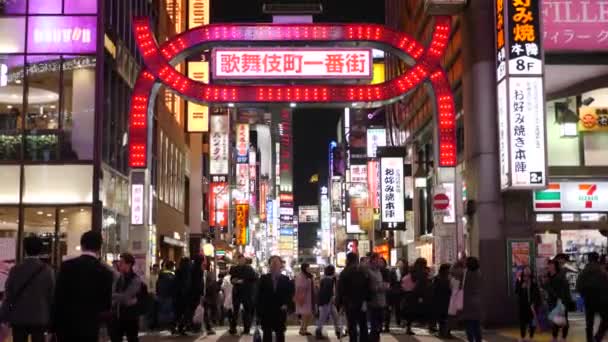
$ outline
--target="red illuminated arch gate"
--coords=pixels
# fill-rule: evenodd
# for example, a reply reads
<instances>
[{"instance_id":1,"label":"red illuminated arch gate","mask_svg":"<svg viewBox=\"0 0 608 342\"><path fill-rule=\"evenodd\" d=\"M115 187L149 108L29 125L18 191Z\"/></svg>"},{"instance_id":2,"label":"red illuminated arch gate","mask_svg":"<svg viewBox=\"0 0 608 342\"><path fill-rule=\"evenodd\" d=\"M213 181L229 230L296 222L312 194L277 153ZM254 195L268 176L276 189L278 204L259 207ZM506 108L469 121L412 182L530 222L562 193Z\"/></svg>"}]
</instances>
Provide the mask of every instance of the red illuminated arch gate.
<instances>
[{"instance_id":1,"label":"red illuminated arch gate","mask_svg":"<svg viewBox=\"0 0 608 342\"><path fill-rule=\"evenodd\" d=\"M148 18L134 18L135 37L146 66L138 77L132 96L129 132L129 163L131 168L145 168L147 163L148 125L154 99L159 86L163 84L186 99L193 102L211 104L245 103L249 104L290 103L346 107L376 107L394 102L428 79L435 95L438 129L439 167L451 167L456 165L455 110L452 91L444 71L438 63L445 52L450 32L450 17L438 16L435 20L433 35L429 46L425 47L410 36L380 25L368 24L220 24L202 26L185 32L159 46L151 32ZM228 85L206 84L188 78L173 67L189 54L216 46L265 44L277 42L292 43L351 45L375 47L390 51L411 66L405 73L380 85Z\"/></svg>"}]
</instances>

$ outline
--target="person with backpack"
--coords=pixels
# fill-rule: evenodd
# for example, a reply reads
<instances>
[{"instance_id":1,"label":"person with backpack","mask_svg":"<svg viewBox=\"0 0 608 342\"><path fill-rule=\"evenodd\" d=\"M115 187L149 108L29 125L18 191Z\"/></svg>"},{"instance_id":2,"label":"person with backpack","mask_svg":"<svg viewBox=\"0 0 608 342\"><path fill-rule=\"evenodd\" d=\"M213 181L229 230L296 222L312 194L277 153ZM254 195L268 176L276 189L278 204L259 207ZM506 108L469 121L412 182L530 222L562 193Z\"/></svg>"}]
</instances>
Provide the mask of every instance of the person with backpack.
<instances>
[{"instance_id":1,"label":"person with backpack","mask_svg":"<svg viewBox=\"0 0 608 342\"><path fill-rule=\"evenodd\" d=\"M54 271L49 266L38 258L43 248L42 240L36 236L29 236L24 238L23 244L26 256L23 262L13 267L10 272L6 284L5 296L1 310L1 321L10 323L13 333L13 342L27 342L30 335L32 342L43 342L45 333L49 327L51 316L51 305L53 300L54 284Z\"/></svg>"},{"instance_id":2,"label":"person with backpack","mask_svg":"<svg viewBox=\"0 0 608 342\"><path fill-rule=\"evenodd\" d=\"M139 317L144 299L143 291L147 292L147 288L138 276L134 273L133 268L135 261L134 256L128 253L124 253L120 255L118 267L120 272L120 276L113 286L112 299L112 318L110 326L110 337L112 342L122 342L125 334L128 342L138 342L139 324Z\"/></svg>"},{"instance_id":3,"label":"person with backpack","mask_svg":"<svg viewBox=\"0 0 608 342\"><path fill-rule=\"evenodd\" d=\"M326 339L323 335L323 326L328 320L331 315L336 335L339 340L342 334L342 328L340 322L340 318L335 304L336 284L337 282L335 274L335 267L332 265L327 265L324 270L324 276L320 281L318 297L319 315L317 323L316 336L317 339Z\"/></svg>"},{"instance_id":4,"label":"person with backpack","mask_svg":"<svg viewBox=\"0 0 608 342\"><path fill-rule=\"evenodd\" d=\"M156 296L158 304L158 321L159 327L165 327L173 323L174 319L173 304L173 298L175 278L174 267L174 261L168 260L163 263L163 269L160 271L156 285Z\"/></svg>"}]
</instances>

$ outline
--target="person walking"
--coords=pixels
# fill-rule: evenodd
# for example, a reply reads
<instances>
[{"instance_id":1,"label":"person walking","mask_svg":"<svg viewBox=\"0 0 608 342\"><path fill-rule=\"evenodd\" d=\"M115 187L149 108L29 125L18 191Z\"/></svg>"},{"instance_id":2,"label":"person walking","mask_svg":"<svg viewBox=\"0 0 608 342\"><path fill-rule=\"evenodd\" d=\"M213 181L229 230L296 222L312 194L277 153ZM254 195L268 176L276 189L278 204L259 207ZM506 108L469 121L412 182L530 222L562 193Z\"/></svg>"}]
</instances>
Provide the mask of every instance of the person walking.
<instances>
[{"instance_id":1,"label":"person walking","mask_svg":"<svg viewBox=\"0 0 608 342\"><path fill-rule=\"evenodd\" d=\"M397 263L396 267L391 271L390 279L391 285L390 291L387 295L388 305L392 306L391 307L391 311L394 315L397 326L401 326L402 319L401 308L402 301L403 297L403 291L401 288L401 281L408 272L407 267L407 263L404 259L400 259ZM390 316L389 318L389 325L390 323Z\"/></svg>"},{"instance_id":2,"label":"person walking","mask_svg":"<svg viewBox=\"0 0 608 342\"><path fill-rule=\"evenodd\" d=\"M586 336L587 342L591 342L602 341L608 327L607 315L608 295L608 274L599 262L599 253L592 252L587 255L588 259L588 263L580 274L577 281L576 288L583 298L585 307L586 331ZM596 313L600 315L600 324L597 333L594 335L594 326Z\"/></svg>"},{"instance_id":3,"label":"person walking","mask_svg":"<svg viewBox=\"0 0 608 342\"><path fill-rule=\"evenodd\" d=\"M118 266L120 276L114 284L113 289L112 300L113 314L110 326L110 336L112 342L122 342L125 335L128 342L138 342L139 324L139 318L138 305L143 304L138 302L138 296L142 289L143 283L139 277L133 272L133 267L135 263L134 257L128 253L124 253L120 255Z\"/></svg>"},{"instance_id":4,"label":"person walking","mask_svg":"<svg viewBox=\"0 0 608 342\"><path fill-rule=\"evenodd\" d=\"M565 273L561 270L559 261L555 259L548 261L547 268L547 279L544 288L547 294L547 299L549 308L549 312L555 308L560 301L566 308L571 305L572 301L568 282L566 278ZM561 329L561 337L562 341L565 341L568 335L569 329L569 324L568 311L567 308L564 312L565 318L565 325L558 325L552 322L552 336L554 341L558 340L559 333Z\"/></svg>"},{"instance_id":5,"label":"person walking","mask_svg":"<svg viewBox=\"0 0 608 342\"><path fill-rule=\"evenodd\" d=\"M217 313L218 289L217 282L213 273L210 268L209 257L204 257L201 264L202 274L202 284L201 303L204 309L204 323L207 335L215 335L215 331L213 330L211 322L214 321L215 316Z\"/></svg>"},{"instance_id":6,"label":"person walking","mask_svg":"<svg viewBox=\"0 0 608 342\"><path fill-rule=\"evenodd\" d=\"M173 324L175 315L173 311L173 302L175 281L174 262L170 260L163 262L163 268L159 273L156 285L156 296L158 304L158 310L157 321L159 326L164 328Z\"/></svg>"},{"instance_id":7,"label":"person walking","mask_svg":"<svg viewBox=\"0 0 608 342\"><path fill-rule=\"evenodd\" d=\"M448 323L448 311L451 294L450 272L451 264L441 264L437 276L433 279L432 286L432 290L433 294L432 298L433 308L432 307L433 315L433 326L437 323L439 327L438 333L439 337L448 339L452 337L449 330Z\"/></svg>"},{"instance_id":8,"label":"person walking","mask_svg":"<svg viewBox=\"0 0 608 342\"><path fill-rule=\"evenodd\" d=\"M232 296L233 306L232 318L230 324L230 328L229 333L233 335L237 333L236 327L241 305L243 306L243 312L242 316L243 324L243 335L249 335L250 333L251 323L253 311L253 305L254 287L257 280L257 276L255 270L247 262L247 260L244 255L240 254L237 259L238 264L230 269L230 280L233 286L233 292Z\"/></svg>"},{"instance_id":9,"label":"person walking","mask_svg":"<svg viewBox=\"0 0 608 342\"><path fill-rule=\"evenodd\" d=\"M327 265L324 270L324 277L321 279L319 289L318 295L319 315L317 323L316 334L315 333L317 339L325 339L323 332L323 326L329 319L331 316L336 335L338 339L342 337L342 328L340 322L340 318L336 306L335 298L336 292L337 282L335 274L335 267L332 265Z\"/></svg>"},{"instance_id":10,"label":"person walking","mask_svg":"<svg viewBox=\"0 0 608 342\"><path fill-rule=\"evenodd\" d=\"M380 270L382 277L384 283L386 287L385 296L386 305L384 306L383 315L383 321L384 327L383 331L386 333L390 332L391 313L392 305L389 304L389 301L393 299L391 296L391 285L393 282L392 276L392 272L388 269L387 260L380 256Z\"/></svg>"},{"instance_id":11,"label":"person walking","mask_svg":"<svg viewBox=\"0 0 608 342\"><path fill-rule=\"evenodd\" d=\"M466 257L465 270L463 277L463 308L460 317L464 322L468 342L482 342L481 320L482 312L482 307L481 292L482 280L478 258L472 257Z\"/></svg>"},{"instance_id":12,"label":"person walking","mask_svg":"<svg viewBox=\"0 0 608 342\"><path fill-rule=\"evenodd\" d=\"M390 287L389 283L383 278L381 270L382 266L382 260L377 253L373 253L370 257L368 270L371 289L371 296L368 304L370 323L370 341L375 342L379 342L383 323L383 317L386 306L386 293Z\"/></svg>"},{"instance_id":13,"label":"person walking","mask_svg":"<svg viewBox=\"0 0 608 342\"><path fill-rule=\"evenodd\" d=\"M276 342L285 342L286 323L288 307L292 299L294 292L292 284L289 278L281 273L283 266L281 258L275 255L269 259L270 272L261 276L258 285L258 293L256 303L256 307L257 317L260 323L262 329L264 342L272 342L272 335L275 334L276 338Z\"/></svg>"},{"instance_id":14,"label":"person walking","mask_svg":"<svg viewBox=\"0 0 608 342\"><path fill-rule=\"evenodd\" d=\"M224 322L224 318L227 317L230 323L232 321L233 307L232 295L233 293L233 286L231 282L231 278L230 274L227 274L223 277L221 285L221 289L223 296L223 303L222 301L223 309L223 314L221 318L221 322Z\"/></svg>"},{"instance_id":15,"label":"person walking","mask_svg":"<svg viewBox=\"0 0 608 342\"><path fill-rule=\"evenodd\" d=\"M80 241L82 255L78 257L63 262L57 277L55 292L55 301L53 307L53 326L58 342L97 342L99 338L99 332L101 324L111 317L113 274L109 268L102 264L99 257L103 241L100 231L88 231L83 234Z\"/></svg>"},{"instance_id":16,"label":"person walking","mask_svg":"<svg viewBox=\"0 0 608 342\"><path fill-rule=\"evenodd\" d=\"M175 277L173 291L173 303L174 321L172 331L173 334L177 334L186 335L186 329L190 326L192 317L189 315L191 302L191 268L190 259L187 257L182 257L175 273Z\"/></svg>"},{"instance_id":17,"label":"person walking","mask_svg":"<svg viewBox=\"0 0 608 342\"><path fill-rule=\"evenodd\" d=\"M43 246L43 241L38 237L33 235L24 238L23 243L25 254L24 260L10 270L5 286L5 294L0 311L0 320L9 324L12 328L13 342L27 342L30 336L32 342L45 342L45 332L49 329L51 318L51 306L53 301L55 281L54 273L51 267L39 259Z\"/></svg>"},{"instance_id":18,"label":"person walking","mask_svg":"<svg viewBox=\"0 0 608 342\"><path fill-rule=\"evenodd\" d=\"M309 264L305 263L301 263L300 273L296 276L295 283L295 294L296 314L301 315L301 322L299 334L302 336L310 336L311 334L307 330L312 320L314 305L314 283L313 276L309 270Z\"/></svg>"},{"instance_id":19,"label":"person walking","mask_svg":"<svg viewBox=\"0 0 608 342\"><path fill-rule=\"evenodd\" d=\"M368 341L368 328L367 315L365 307L366 302L371 299L371 291L369 274L359 267L359 259L356 253L348 253L346 260L346 266L339 276L338 280L337 301L338 307L346 313L349 338L350 342Z\"/></svg>"},{"instance_id":20,"label":"person walking","mask_svg":"<svg viewBox=\"0 0 608 342\"><path fill-rule=\"evenodd\" d=\"M404 275L400 283L402 292L402 300L400 304L401 306L400 312L402 317L405 321L406 330L406 334L411 335L416 335L411 328L413 322L415 318L416 298L414 291L416 285L414 279L413 272L412 274L413 269L408 269L408 273Z\"/></svg>"},{"instance_id":21,"label":"person walking","mask_svg":"<svg viewBox=\"0 0 608 342\"><path fill-rule=\"evenodd\" d=\"M518 296L518 306L520 329L520 341L525 341L527 335L529 335L531 341L534 337L536 325L536 315L537 309L540 305L541 301L540 292L533 274L530 267L526 266L519 275L516 281L515 292Z\"/></svg>"},{"instance_id":22,"label":"person walking","mask_svg":"<svg viewBox=\"0 0 608 342\"><path fill-rule=\"evenodd\" d=\"M157 284L159 276L160 270L159 265L156 263L152 265L150 271L150 275L148 279L147 285L149 293L151 297L151 306L147 313L146 318L149 329L153 330L158 328L158 316L159 304L157 296Z\"/></svg>"}]
</instances>

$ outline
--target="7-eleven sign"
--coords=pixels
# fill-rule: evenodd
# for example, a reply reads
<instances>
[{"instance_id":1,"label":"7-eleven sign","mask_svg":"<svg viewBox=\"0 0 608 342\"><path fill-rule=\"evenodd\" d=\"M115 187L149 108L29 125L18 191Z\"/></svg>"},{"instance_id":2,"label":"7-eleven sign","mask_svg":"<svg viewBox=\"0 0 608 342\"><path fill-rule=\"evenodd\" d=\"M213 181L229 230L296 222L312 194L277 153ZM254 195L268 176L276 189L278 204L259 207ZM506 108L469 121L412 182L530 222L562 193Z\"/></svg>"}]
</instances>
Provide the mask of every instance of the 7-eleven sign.
<instances>
[{"instance_id":1,"label":"7-eleven sign","mask_svg":"<svg viewBox=\"0 0 608 342\"><path fill-rule=\"evenodd\" d=\"M608 212L608 182L596 182L584 181L582 182L555 182L549 183L546 189L534 192L534 211L539 212Z\"/></svg>"},{"instance_id":2,"label":"7-eleven sign","mask_svg":"<svg viewBox=\"0 0 608 342\"><path fill-rule=\"evenodd\" d=\"M597 184L579 184L579 189L581 192L581 194L579 194L579 200L585 202L585 208L589 209L593 208L593 203L599 199L599 195L596 195L597 187L598 189Z\"/></svg>"}]
</instances>

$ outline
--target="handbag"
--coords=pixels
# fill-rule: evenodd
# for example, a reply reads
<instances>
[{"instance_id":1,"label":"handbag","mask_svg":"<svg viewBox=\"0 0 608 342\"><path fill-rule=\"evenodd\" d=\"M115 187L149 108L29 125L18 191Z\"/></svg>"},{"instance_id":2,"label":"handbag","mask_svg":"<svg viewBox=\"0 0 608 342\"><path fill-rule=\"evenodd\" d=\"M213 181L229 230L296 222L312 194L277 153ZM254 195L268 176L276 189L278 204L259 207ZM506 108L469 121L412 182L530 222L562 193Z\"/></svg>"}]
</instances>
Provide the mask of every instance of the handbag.
<instances>
[{"instance_id":1,"label":"handbag","mask_svg":"<svg viewBox=\"0 0 608 342\"><path fill-rule=\"evenodd\" d=\"M202 324L204 321L204 308L202 304L199 304L196 308L195 312L192 319L193 323L198 324Z\"/></svg>"},{"instance_id":2,"label":"handbag","mask_svg":"<svg viewBox=\"0 0 608 342\"><path fill-rule=\"evenodd\" d=\"M464 304L464 289L466 278L466 269L463 275L463 279L457 289L451 293L449 305L448 310L448 315L452 316L456 316L460 312L463 310Z\"/></svg>"},{"instance_id":3,"label":"handbag","mask_svg":"<svg viewBox=\"0 0 608 342\"><path fill-rule=\"evenodd\" d=\"M561 300L558 300L556 305L549 313L548 317L551 322L556 325L562 327L560 326L565 326L567 323L566 316L565 318L565 313L566 309Z\"/></svg>"}]
</instances>

